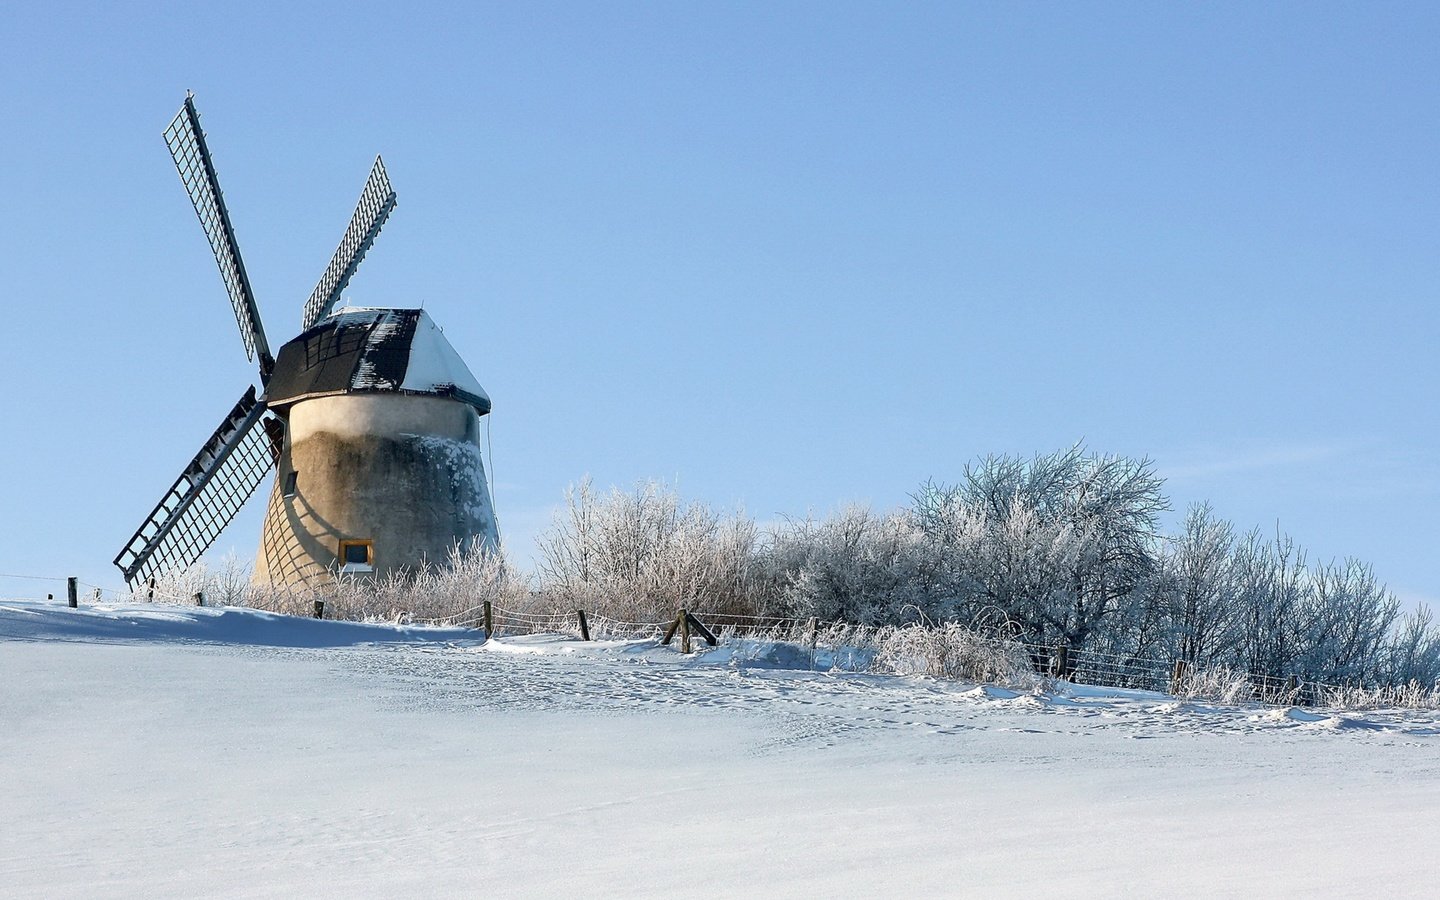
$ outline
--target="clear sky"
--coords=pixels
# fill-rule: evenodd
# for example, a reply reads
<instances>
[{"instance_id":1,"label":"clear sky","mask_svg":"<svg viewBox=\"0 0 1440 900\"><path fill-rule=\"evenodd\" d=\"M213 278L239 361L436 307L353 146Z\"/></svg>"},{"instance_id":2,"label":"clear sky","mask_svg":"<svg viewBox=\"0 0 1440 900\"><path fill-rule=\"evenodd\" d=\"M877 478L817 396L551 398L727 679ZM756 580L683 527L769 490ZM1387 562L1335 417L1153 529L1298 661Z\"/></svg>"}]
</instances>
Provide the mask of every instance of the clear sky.
<instances>
[{"instance_id":1,"label":"clear sky","mask_svg":"<svg viewBox=\"0 0 1440 900\"><path fill-rule=\"evenodd\" d=\"M1440 598L1435 349L1440 278L1440 6L1417 4L514 4L76 4L20 0L0 25L0 297L6 324L0 456L0 573L68 574L119 586L110 559L251 380L220 277L159 133L193 88L272 345L294 336L302 305L337 243L375 153L384 154L400 203L346 296L358 305L426 305L494 399L492 476L502 532L523 561L567 485L589 473L600 486L667 478L685 495L769 520L859 501L892 508L925 479L956 480L965 461L989 452L1035 453L1073 444L1156 460L1177 511L1206 498L1241 527L1283 528L1319 558L1362 557L1405 599ZM252 557L261 521L255 501L217 546ZM0 579L0 596L34 590Z\"/></svg>"}]
</instances>

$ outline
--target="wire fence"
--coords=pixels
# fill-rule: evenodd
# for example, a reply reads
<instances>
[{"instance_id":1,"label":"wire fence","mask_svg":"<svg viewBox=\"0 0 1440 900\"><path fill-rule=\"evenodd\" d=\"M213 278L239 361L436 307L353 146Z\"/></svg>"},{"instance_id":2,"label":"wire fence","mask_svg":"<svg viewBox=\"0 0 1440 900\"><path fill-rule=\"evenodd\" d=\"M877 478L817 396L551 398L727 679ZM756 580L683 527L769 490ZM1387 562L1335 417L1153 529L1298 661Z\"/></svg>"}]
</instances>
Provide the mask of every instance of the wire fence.
<instances>
[{"instance_id":1,"label":"wire fence","mask_svg":"<svg viewBox=\"0 0 1440 900\"><path fill-rule=\"evenodd\" d=\"M1027 642L1003 635L966 631L968 646L1027 659L1030 672L1043 678L1101 687L1155 691L1186 698L1239 702L1254 701L1273 705L1440 707L1440 685L1406 685L1323 682L1290 675L1248 672L1222 666L1197 666L1189 662ZM876 663L896 636L908 629L939 630L958 626L876 626L818 619L691 611L722 642L742 640L795 644L831 669L855 672L884 670ZM596 612L588 613L583 627L579 612L508 609L495 604L480 604L443 618L410 619L411 623L486 629L489 635L552 634L606 640L644 640L660 638L676 621L637 621L618 619ZM122 590L76 580L77 598L89 602L150 600L180 604L203 603L203 594L184 595L157 584ZM66 595L70 578L0 572L0 597L11 599L3 588L9 583L45 584L49 598ZM950 671L950 666L931 667L933 675Z\"/></svg>"},{"instance_id":2,"label":"wire fence","mask_svg":"<svg viewBox=\"0 0 1440 900\"><path fill-rule=\"evenodd\" d=\"M970 640L1000 655L1024 655L1034 675L1078 685L1151 691L1185 698L1291 706L1347 706L1440 708L1440 686L1333 683L1302 678L1241 671L1222 666L1202 667L1183 661L1033 643L1002 636L970 633ZM854 672L877 671L876 659L895 635L923 626L869 626L837 621L718 613L691 612L723 641L738 639L795 643L817 658L823 651L830 668ZM491 606L493 635L552 634L581 637L578 612L537 614ZM592 612L586 617L592 639L655 639L670 627L672 620L643 622L617 620ZM451 619L433 623L484 628L481 606Z\"/></svg>"},{"instance_id":3,"label":"wire fence","mask_svg":"<svg viewBox=\"0 0 1440 900\"><path fill-rule=\"evenodd\" d=\"M93 584L78 578L73 578L77 589L77 599L93 603L102 602L123 603L137 601L156 601L175 604L190 604L196 601L196 593L184 594L168 588L160 581L133 589ZM37 595L44 593L46 599L65 599L68 592L68 584L72 577L5 573L0 573L0 599L15 601L43 599ZM16 592L16 583L27 586L44 585L46 589L23 593Z\"/></svg>"}]
</instances>

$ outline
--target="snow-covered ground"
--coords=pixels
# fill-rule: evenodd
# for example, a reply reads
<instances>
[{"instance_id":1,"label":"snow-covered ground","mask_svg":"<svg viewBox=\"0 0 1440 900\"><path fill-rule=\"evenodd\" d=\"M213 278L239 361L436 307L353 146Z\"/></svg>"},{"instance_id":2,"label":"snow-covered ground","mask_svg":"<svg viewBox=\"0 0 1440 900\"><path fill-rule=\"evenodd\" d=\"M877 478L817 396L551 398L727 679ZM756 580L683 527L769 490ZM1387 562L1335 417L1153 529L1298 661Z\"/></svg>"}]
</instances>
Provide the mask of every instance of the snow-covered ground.
<instances>
[{"instance_id":1,"label":"snow-covered ground","mask_svg":"<svg viewBox=\"0 0 1440 900\"><path fill-rule=\"evenodd\" d=\"M801 652L757 646L685 657L649 642L587 644L543 636L479 643L474 632L315 622L246 611L147 607L80 608L32 601L0 603L0 883L6 896L935 896L1440 896L1440 717L1397 711L1353 714L1182 703L1158 694L1092 689L1043 696L921 679L815 672Z\"/></svg>"}]
</instances>

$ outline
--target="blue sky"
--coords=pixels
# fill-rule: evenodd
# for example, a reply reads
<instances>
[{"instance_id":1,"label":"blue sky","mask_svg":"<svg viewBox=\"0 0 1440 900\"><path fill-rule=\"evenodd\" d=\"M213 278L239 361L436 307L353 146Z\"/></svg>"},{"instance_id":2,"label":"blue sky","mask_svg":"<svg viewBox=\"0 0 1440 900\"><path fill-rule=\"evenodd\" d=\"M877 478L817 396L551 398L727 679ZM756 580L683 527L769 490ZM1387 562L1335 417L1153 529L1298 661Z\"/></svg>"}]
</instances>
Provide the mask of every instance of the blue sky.
<instances>
[{"instance_id":1,"label":"blue sky","mask_svg":"<svg viewBox=\"0 0 1440 900\"><path fill-rule=\"evenodd\" d=\"M1154 458L1177 511L1202 499L1242 527L1283 528L1320 558L1363 557L1405 599L1439 598L1434 340L1439 279L1440 11L1424 5L1178 4L419 4L21 4L0 31L0 188L0 292L9 332L0 462L0 573L75 574L108 587L121 581L108 561L251 379L219 276L159 134L193 88L273 346L296 333L300 308L335 248L375 152L384 154L400 204L347 294L357 305L426 305L494 399L492 472L502 531L522 560L568 484L588 474L601 486L667 478L685 495L769 519L858 502L894 507L927 478L955 480L967 460L989 452L1046 452L1084 438L1094 450ZM253 555L261 515L254 503L216 548ZM0 595L30 589L0 580Z\"/></svg>"}]
</instances>

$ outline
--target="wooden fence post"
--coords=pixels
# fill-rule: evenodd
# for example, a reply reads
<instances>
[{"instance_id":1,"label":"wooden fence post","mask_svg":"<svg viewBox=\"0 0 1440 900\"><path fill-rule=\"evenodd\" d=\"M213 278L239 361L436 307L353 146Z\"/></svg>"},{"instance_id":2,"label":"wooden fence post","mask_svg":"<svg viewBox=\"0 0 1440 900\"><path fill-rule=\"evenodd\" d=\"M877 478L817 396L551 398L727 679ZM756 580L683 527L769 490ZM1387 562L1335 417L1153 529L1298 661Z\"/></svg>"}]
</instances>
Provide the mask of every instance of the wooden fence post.
<instances>
[{"instance_id":1,"label":"wooden fence post","mask_svg":"<svg viewBox=\"0 0 1440 900\"><path fill-rule=\"evenodd\" d=\"M1170 685L1170 694L1178 694L1182 688L1183 682L1188 670L1188 662L1184 659L1176 659L1174 662Z\"/></svg>"},{"instance_id":2,"label":"wooden fence post","mask_svg":"<svg viewBox=\"0 0 1440 900\"><path fill-rule=\"evenodd\" d=\"M687 611L684 614L686 621L687 631L692 628L706 641L709 646L717 646L718 640L714 633L697 618L692 614Z\"/></svg>"},{"instance_id":3,"label":"wooden fence post","mask_svg":"<svg viewBox=\"0 0 1440 900\"><path fill-rule=\"evenodd\" d=\"M583 609L577 609L576 612L578 619L582 640L591 642L591 638L585 613Z\"/></svg>"},{"instance_id":4,"label":"wooden fence post","mask_svg":"<svg viewBox=\"0 0 1440 900\"><path fill-rule=\"evenodd\" d=\"M487 600L482 603L483 613L483 623L487 641L494 634L491 602Z\"/></svg>"},{"instance_id":5,"label":"wooden fence post","mask_svg":"<svg viewBox=\"0 0 1440 900\"><path fill-rule=\"evenodd\" d=\"M71 608L78 608L78 590L76 577L67 577L67 592L68 606Z\"/></svg>"},{"instance_id":6,"label":"wooden fence post","mask_svg":"<svg viewBox=\"0 0 1440 900\"><path fill-rule=\"evenodd\" d=\"M313 604L313 617L317 619L323 619L324 615L325 601L320 599L316 599Z\"/></svg>"},{"instance_id":7,"label":"wooden fence post","mask_svg":"<svg viewBox=\"0 0 1440 900\"><path fill-rule=\"evenodd\" d=\"M681 652L688 655L691 651L690 630L690 618L687 610L682 609L679 614L679 622L681 634Z\"/></svg>"},{"instance_id":8,"label":"wooden fence post","mask_svg":"<svg viewBox=\"0 0 1440 900\"><path fill-rule=\"evenodd\" d=\"M147 602L153 602L156 585L156 579L153 575L148 578L147 598Z\"/></svg>"},{"instance_id":9,"label":"wooden fence post","mask_svg":"<svg viewBox=\"0 0 1440 900\"><path fill-rule=\"evenodd\" d=\"M196 607L202 607L205 605L205 598L203 592L196 592L193 597Z\"/></svg>"},{"instance_id":10,"label":"wooden fence post","mask_svg":"<svg viewBox=\"0 0 1440 900\"><path fill-rule=\"evenodd\" d=\"M680 626L683 618L683 610L672 622L668 627L664 633L661 640L661 645L669 645L674 635Z\"/></svg>"},{"instance_id":11,"label":"wooden fence post","mask_svg":"<svg viewBox=\"0 0 1440 900\"><path fill-rule=\"evenodd\" d=\"M1054 649L1053 662L1052 666L1053 670L1053 675L1058 678L1066 679L1069 675L1068 645L1059 645Z\"/></svg>"}]
</instances>

